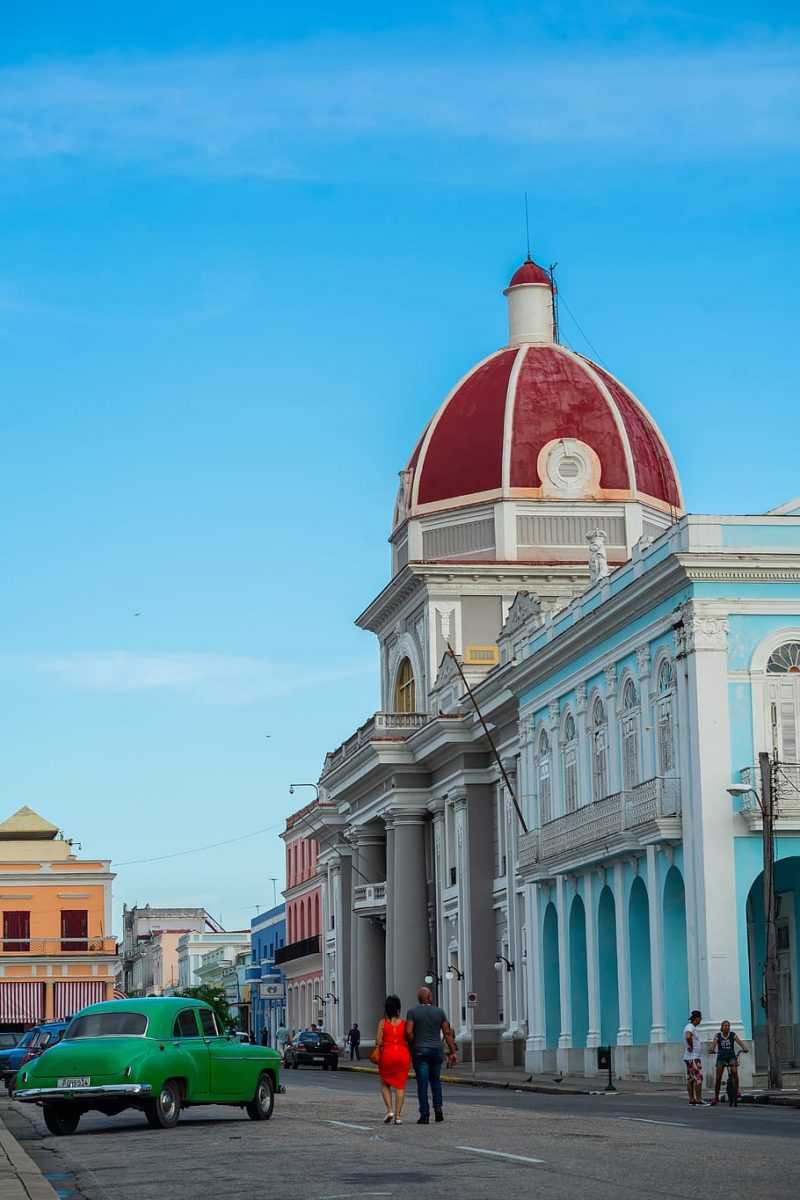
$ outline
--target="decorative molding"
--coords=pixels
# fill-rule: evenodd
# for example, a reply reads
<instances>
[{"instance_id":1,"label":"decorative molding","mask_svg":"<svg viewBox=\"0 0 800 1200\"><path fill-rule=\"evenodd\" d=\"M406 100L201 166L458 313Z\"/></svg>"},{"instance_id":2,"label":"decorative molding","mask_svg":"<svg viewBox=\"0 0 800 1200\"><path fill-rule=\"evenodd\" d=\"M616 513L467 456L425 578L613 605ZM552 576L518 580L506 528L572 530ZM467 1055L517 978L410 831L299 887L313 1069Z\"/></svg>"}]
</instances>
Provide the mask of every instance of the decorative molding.
<instances>
[{"instance_id":1,"label":"decorative molding","mask_svg":"<svg viewBox=\"0 0 800 1200\"><path fill-rule=\"evenodd\" d=\"M681 606L683 633L683 652L688 654L699 651L726 651L730 624L727 614L707 611L698 608L694 602L690 601Z\"/></svg>"},{"instance_id":2,"label":"decorative molding","mask_svg":"<svg viewBox=\"0 0 800 1200\"><path fill-rule=\"evenodd\" d=\"M610 665L605 668L604 673L606 684L607 693L610 697L616 692L617 684L617 669L616 665Z\"/></svg>"},{"instance_id":3,"label":"decorative molding","mask_svg":"<svg viewBox=\"0 0 800 1200\"><path fill-rule=\"evenodd\" d=\"M535 595L528 591L518 591L515 596L500 634L500 638L506 638L511 636L530 621L534 621L537 627L543 623L543 618L541 602Z\"/></svg>"},{"instance_id":4,"label":"decorative molding","mask_svg":"<svg viewBox=\"0 0 800 1200\"><path fill-rule=\"evenodd\" d=\"M551 701L548 705L548 719L552 725L557 726L560 718L558 701Z\"/></svg>"},{"instance_id":5,"label":"decorative molding","mask_svg":"<svg viewBox=\"0 0 800 1200\"><path fill-rule=\"evenodd\" d=\"M609 570L607 551L608 535L606 531L598 527L586 533L586 539L589 545L589 564L590 586L609 576Z\"/></svg>"},{"instance_id":6,"label":"decorative molding","mask_svg":"<svg viewBox=\"0 0 800 1200\"><path fill-rule=\"evenodd\" d=\"M575 700L577 714L582 714L586 711L587 697L587 692L585 683L576 685L575 692L576 702Z\"/></svg>"},{"instance_id":7,"label":"decorative molding","mask_svg":"<svg viewBox=\"0 0 800 1200\"><path fill-rule=\"evenodd\" d=\"M637 666L640 678L643 679L649 676L651 667L651 655L649 646L645 645L638 648L636 652Z\"/></svg>"}]
</instances>

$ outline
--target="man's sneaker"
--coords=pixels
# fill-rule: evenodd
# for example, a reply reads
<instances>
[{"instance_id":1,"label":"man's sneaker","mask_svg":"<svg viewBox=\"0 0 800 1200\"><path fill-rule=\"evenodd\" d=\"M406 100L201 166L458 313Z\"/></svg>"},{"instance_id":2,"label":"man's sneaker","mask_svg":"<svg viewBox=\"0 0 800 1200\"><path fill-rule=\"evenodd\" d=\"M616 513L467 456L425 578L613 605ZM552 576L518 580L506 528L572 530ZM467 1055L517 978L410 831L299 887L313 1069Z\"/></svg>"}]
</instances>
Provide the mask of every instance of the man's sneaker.
<instances>
[{"instance_id":1,"label":"man's sneaker","mask_svg":"<svg viewBox=\"0 0 800 1200\"><path fill-rule=\"evenodd\" d=\"M422 1115L417 1119L417 1124L429 1124L429 1115Z\"/></svg>"},{"instance_id":2,"label":"man's sneaker","mask_svg":"<svg viewBox=\"0 0 800 1200\"><path fill-rule=\"evenodd\" d=\"M435 1122L439 1123L444 1121L444 1117L443 1112L440 1108L435 1111Z\"/></svg>"}]
</instances>

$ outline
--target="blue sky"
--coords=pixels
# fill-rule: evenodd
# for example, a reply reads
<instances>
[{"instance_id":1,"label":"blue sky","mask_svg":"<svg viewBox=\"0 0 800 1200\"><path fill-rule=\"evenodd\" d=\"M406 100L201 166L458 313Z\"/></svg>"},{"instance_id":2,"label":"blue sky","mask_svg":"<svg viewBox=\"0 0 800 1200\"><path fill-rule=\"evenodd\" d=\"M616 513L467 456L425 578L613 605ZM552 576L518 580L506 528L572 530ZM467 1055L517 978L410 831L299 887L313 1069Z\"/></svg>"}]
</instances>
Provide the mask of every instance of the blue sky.
<instances>
[{"instance_id":1,"label":"blue sky","mask_svg":"<svg viewBox=\"0 0 800 1200\"><path fill-rule=\"evenodd\" d=\"M398 472L431 412L457 376L505 340L504 284L524 251L522 194L528 190L534 254L559 266L564 340L601 359L639 394L669 437L691 511L762 511L800 492L796 463L800 30L787 4L407 4L389 17L375 5L214 5L198 1L165 5L5 4L0 63L0 541L5 585L0 593L0 673L7 698L0 764L4 812L29 803L96 853L122 864L279 825L291 805L288 782L316 779L323 757L377 706L374 646L351 622L388 578L387 533ZM282 845L272 833L212 852L119 868L115 900L204 903L233 928L272 902L271 876L283 876Z\"/></svg>"}]
</instances>

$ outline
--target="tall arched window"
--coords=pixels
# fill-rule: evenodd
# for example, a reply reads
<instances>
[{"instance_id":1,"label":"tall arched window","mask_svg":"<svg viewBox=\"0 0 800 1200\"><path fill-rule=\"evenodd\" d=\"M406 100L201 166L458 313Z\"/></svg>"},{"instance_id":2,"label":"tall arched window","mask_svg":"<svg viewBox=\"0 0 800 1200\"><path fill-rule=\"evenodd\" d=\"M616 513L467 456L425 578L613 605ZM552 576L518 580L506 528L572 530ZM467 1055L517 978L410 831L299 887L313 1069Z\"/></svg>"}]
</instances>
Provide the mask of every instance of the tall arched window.
<instances>
[{"instance_id":1,"label":"tall arched window","mask_svg":"<svg viewBox=\"0 0 800 1200\"><path fill-rule=\"evenodd\" d=\"M657 723L658 767L659 775L666 776L675 771L674 717L675 677L673 665L668 659L664 659L659 668L657 679L658 694L657 705Z\"/></svg>"},{"instance_id":2,"label":"tall arched window","mask_svg":"<svg viewBox=\"0 0 800 1200\"><path fill-rule=\"evenodd\" d=\"M537 751L537 771L539 791L540 811L540 823L544 824L552 819L552 789L549 739L546 730L542 729L539 737Z\"/></svg>"},{"instance_id":3,"label":"tall arched window","mask_svg":"<svg viewBox=\"0 0 800 1200\"><path fill-rule=\"evenodd\" d=\"M563 730L563 743L562 747L565 812L573 812L578 806L578 783L577 742L575 722L572 714L568 713L564 721Z\"/></svg>"},{"instance_id":4,"label":"tall arched window","mask_svg":"<svg viewBox=\"0 0 800 1200\"><path fill-rule=\"evenodd\" d=\"M592 734L593 738L592 755L593 799L597 801L605 797L608 793L608 731L605 705L600 697L596 697L592 709Z\"/></svg>"},{"instance_id":5,"label":"tall arched window","mask_svg":"<svg viewBox=\"0 0 800 1200\"><path fill-rule=\"evenodd\" d=\"M792 641L783 644L772 653L768 661L766 670L767 674L768 725L772 752L778 760L794 762L799 760L800 740L800 642Z\"/></svg>"},{"instance_id":6,"label":"tall arched window","mask_svg":"<svg viewBox=\"0 0 800 1200\"><path fill-rule=\"evenodd\" d=\"M407 657L402 660L398 670L395 686L395 712L400 713L416 713L416 693L413 669L410 661Z\"/></svg>"},{"instance_id":7,"label":"tall arched window","mask_svg":"<svg viewBox=\"0 0 800 1200\"><path fill-rule=\"evenodd\" d=\"M623 789L630 792L640 781L639 746L640 712L638 693L633 679L627 678L623 690L622 739L623 751Z\"/></svg>"}]
</instances>

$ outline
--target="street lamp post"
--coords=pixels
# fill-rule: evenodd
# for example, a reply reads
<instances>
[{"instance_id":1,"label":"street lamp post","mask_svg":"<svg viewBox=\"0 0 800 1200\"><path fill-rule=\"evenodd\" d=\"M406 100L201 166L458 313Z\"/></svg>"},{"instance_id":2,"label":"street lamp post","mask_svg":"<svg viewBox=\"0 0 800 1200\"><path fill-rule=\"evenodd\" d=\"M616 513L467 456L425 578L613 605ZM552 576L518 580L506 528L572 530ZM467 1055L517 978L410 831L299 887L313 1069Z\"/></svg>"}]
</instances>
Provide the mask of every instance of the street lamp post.
<instances>
[{"instance_id":1,"label":"street lamp post","mask_svg":"<svg viewBox=\"0 0 800 1200\"><path fill-rule=\"evenodd\" d=\"M316 799L319 800L319 786L315 783L308 782L310 783L291 783L289 787L289 794L294 794L295 790L299 788L311 788L315 789Z\"/></svg>"},{"instance_id":2,"label":"street lamp post","mask_svg":"<svg viewBox=\"0 0 800 1200\"><path fill-rule=\"evenodd\" d=\"M762 813L762 829L765 925L765 937L764 1004L767 1020L768 1088L777 1089L782 1088L782 1073L780 1061L778 1033L778 988L777 965L776 910L774 878L775 855L774 836L774 795L772 765L768 752L759 752L759 767L761 783L761 794L748 784L733 784L727 790L733 797L750 793L754 795Z\"/></svg>"}]
</instances>

